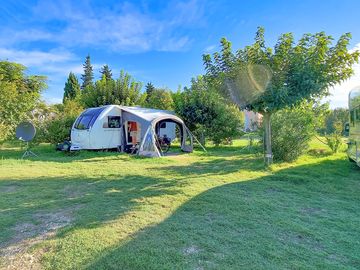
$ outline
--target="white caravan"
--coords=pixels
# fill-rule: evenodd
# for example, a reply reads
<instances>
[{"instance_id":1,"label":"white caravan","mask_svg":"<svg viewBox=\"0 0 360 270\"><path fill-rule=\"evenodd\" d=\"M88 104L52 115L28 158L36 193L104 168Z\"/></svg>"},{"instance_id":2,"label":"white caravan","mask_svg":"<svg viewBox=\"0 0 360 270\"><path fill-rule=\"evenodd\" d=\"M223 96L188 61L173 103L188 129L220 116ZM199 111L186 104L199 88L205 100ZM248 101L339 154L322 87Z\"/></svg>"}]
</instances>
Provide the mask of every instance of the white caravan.
<instances>
[{"instance_id":1,"label":"white caravan","mask_svg":"<svg viewBox=\"0 0 360 270\"><path fill-rule=\"evenodd\" d=\"M176 126L178 126L181 143L181 149L186 152L192 152L193 146L192 135L186 127L183 121L172 112L168 111L136 107L131 107L115 105L109 105L100 107L87 109L77 118L72 127L71 132L71 149L76 150L85 149L89 150L110 149L116 148L122 151L126 151L135 145L138 147L138 154L149 156L161 156L161 154L156 146L156 139L165 135L171 140L175 139L176 135Z\"/></svg>"},{"instance_id":2,"label":"white caravan","mask_svg":"<svg viewBox=\"0 0 360 270\"><path fill-rule=\"evenodd\" d=\"M348 148L348 152L347 150L348 156L350 161L356 162L359 167L360 165L360 86L351 91L349 95L349 106L350 122L347 126L347 132L349 133Z\"/></svg>"}]
</instances>

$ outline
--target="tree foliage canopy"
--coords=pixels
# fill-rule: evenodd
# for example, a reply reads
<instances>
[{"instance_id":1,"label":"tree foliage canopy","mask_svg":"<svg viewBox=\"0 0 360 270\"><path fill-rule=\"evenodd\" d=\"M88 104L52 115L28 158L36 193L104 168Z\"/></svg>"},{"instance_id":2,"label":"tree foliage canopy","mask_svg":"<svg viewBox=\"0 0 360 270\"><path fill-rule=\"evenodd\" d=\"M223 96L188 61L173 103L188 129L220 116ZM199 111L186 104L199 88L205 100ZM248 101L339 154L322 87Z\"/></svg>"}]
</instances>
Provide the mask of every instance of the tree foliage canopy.
<instances>
[{"instance_id":1,"label":"tree foliage canopy","mask_svg":"<svg viewBox=\"0 0 360 270\"><path fill-rule=\"evenodd\" d=\"M343 34L332 47L333 38L322 32L314 34L306 34L296 43L292 33L287 33L280 36L273 49L266 46L264 36L264 29L259 27L255 36L255 43L233 52L231 44L226 38L221 39L221 51L214 53L212 57L208 54L202 56L206 71L206 77L211 84L239 107L263 113L263 124L265 128L265 160L268 165L273 160L271 141L271 114L285 108L292 108L306 101L311 102L328 95L331 87L349 78L353 73L352 65L359 60L359 51L349 52L347 48L351 38L351 33Z\"/></svg>"},{"instance_id":2,"label":"tree foliage canopy","mask_svg":"<svg viewBox=\"0 0 360 270\"><path fill-rule=\"evenodd\" d=\"M345 125L349 120L349 110L345 108L337 108L330 111L325 120L324 128L320 130L320 133L325 134L331 134L338 131L338 126L340 122L341 124L341 129L340 134L344 135L345 133Z\"/></svg>"},{"instance_id":3,"label":"tree foliage canopy","mask_svg":"<svg viewBox=\"0 0 360 270\"><path fill-rule=\"evenodd\" d=\"M0 120L2 136L1 134L2 140L11 135L18 123L29 118L31 111L33 111L40 99L40 92L46 88L46 76L28 76L24 73L26 69L23 65L6 61L0 61Z\"/></svg>"},{"instance_id":4,"label":"tree foliage canopy","mask_svg":"<svg viewBox=\"0 0 360 270\"><path fill-rule=\"evenodd\" d=\"M63 101L64 103L66 99L71 99L69 100L75 99L75 98L80 96L81 92L79 83L77 78L74 73L70 72L66 83L65 83L63 99Z\"/></svg>"},{"instance_id":5,"label":"tree foliage canopy","mask_svg":"<svg viewBox=\"0 0 360 270\"><path fill-rule=\"evenodd\" d=\"M87 107L95 107L112 104L132 106L135 105L141 105L144 103L145 95L141 93L141 83L134 80L127 72L121 71L118 79L114 80L107 80L104 74L102 79L95 82L95 84L87 86L83 91L82 96L82 100L86 108Z\"/></svg>"},{"instance_id":6,"label":"tree foliage canopy","mask_svg":"<svg viewBox=\"0 0 360 270\"><path fill-rule=\"evenodd\" d=\"M219 94L212 90L202 76L192 79L192 83L190 88L185 88L183 92L177 92L174 96L175 112L182 117L187 125L201 140L203 144L206 136L216 144L219 144L240 134L242 128L244 123L244 115L235 106L226 104L223 98Z\"/></svg>"},{"instance_id":7,"label":"tree foliage canopy","mask_svg":"<svg viewBox=\"0 0 360 270\"><path fill-rule=\"evenodd\" d=\"M146 102L145 106L151 108L166 110L173 110L174 108L174 104L172 96L170 90L161 88L155 88L150 91L152 92L146 91Z\"/></svg>"},{"instance_id":8,"label":"tree foliage canopy","mask_svg":"<svg viewBox=\"0 0 360 270\"><path fill-rule=\"evenodd\" d=\"M330 87L347 79L353 74L352 65L359 60L359 52L349 52L347 48L351 38L351 34L347 33L341 36L337 42L332 46L333 38L322 32L314 34L304 34L296 44L292 32L281 35L273 49L265 46L264 29L259 27L255 37L255 43L233 53L231 43L226 38L221 39L221 52L214 53L212 58L209 54L203 56L207 77L213 83L228 97L232 98L240 107L260 112L274 112L281 109L298 105L304 100L309 101L329 95Z\"/></svg>"}]
</instances>

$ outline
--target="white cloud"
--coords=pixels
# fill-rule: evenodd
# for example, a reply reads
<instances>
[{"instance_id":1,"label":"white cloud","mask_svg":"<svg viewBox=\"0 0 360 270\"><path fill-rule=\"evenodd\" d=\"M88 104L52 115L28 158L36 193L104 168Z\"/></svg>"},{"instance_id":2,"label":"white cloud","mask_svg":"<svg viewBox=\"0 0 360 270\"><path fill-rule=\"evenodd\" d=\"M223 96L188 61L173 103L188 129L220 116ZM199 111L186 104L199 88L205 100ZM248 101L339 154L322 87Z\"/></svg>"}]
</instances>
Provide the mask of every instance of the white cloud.
<instances>
[{"instance_id":1,"label":"white cloud","mask_svg":"<svg viewBox=\"0 0 360 270\"><path fill-rule=\"evenodd\" d=\"M349 79L340 84L333 87L330 92L332 96L326 99L330 101L330 105L332 108L341 107L348 107L348 95L351 90L356 87L360 85L360 64L355 64L353 67L354 71L354 75ZM352 52L356 50L360 50L360 43L354 47L354 48L349 51Z\"/></svg>"},{"instance_id":2,"label":"white cloud","mask_svg":"<svg viewBox=\"0 0 360 270\"><path fill-rule=\"evenodd\" d=\"M158 13L152 13L148 10L129 3L123 3L116 6L97 7L84 0L74 5L74 2L65 0L57 2L47 1L39 1L32 9L32 18L37 18L35 25L30 19L27 29L1 29L0 40L0 46L21 44L25 42L44 41L58 44L57 46L72 48L78 46L91 46L95 48L105 48L119 52L140 52L152 50L167 51L175 51L184 50L191 42L185 31L180 31L187 27L197 27L202 24L202 19L204 12L204 5L197 0L168 2ZM44 30L40 25L51 24L58 21L57 27Z\"/></svg>"},{"instance_id":3,"label":"white cloud","mask_svg":"<svg viewBox=\"0 0 360 270\"><path fill-rule=\"evenodd\" d=\"M37 50L29 51L9 49L4 48L0 48L0 59L5 59L16 62L20 63L26 66L36 66L40 67L44 65L62 62L66 62L75 59L75 56L71 53L67 51L63 50L52 50L48 52L41 51Z\"/></svg>"},{"instance_id":4,"label":"white cloud","mask_svg":"<svg viewBox=\"0 0 360 270\"><path fill-rule=\"evenodd\" d=\"M68 51L61 49L52 50L48 51L32 50L28 51L2 48L0 46L0 60L6 60L19 63L23 65L44 73L59 76L67 76L71 72L78 74L83 73L83 67L82 63L84 59L80 59L79 57L72 53ZM100 70L100 68L105 64L92 63L93 68L95 72Z\"/></svg>"},{"instance_id":5,"label":"white cloud","mask_svg":"<svg viewBox=\"0 0 360 270\"><path fill-rule=\"evenodd\" d=\"M37 29L33 29L19 30L15 31L11 29L2 29L0 36L0 45L4 47L8 47L20 42L24 42L43 41L51 40L54 38L54 34L53 34L49 32Z\"/></svg>"},{"instance_id":6,"label":"white cloud","mask_svg":"<svg viewBox=\"0 0 360 270\"><path fill-rule=\"evenodd\" d=\"M204 50L204 53L209 53L213 52L213 51L216 47L216 45L211 45L207 46Z\"/></svg>"}]
</instances>

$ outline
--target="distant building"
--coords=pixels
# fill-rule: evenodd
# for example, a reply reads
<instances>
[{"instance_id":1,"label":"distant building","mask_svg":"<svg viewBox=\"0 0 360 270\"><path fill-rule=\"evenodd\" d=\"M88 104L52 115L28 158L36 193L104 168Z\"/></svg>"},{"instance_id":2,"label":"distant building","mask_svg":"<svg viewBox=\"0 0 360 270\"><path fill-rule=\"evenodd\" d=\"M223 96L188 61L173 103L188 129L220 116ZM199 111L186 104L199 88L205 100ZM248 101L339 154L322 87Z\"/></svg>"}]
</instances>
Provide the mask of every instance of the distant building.
<instances>
[{"instance_id":1,"label":"distant building","mask_svg":"<svg viewBox=\"0 0 360 270\"><path fill-rule=\"evenodd\" d=\"M244 110L245 118L244 131L255 131L260 125L262 121L262 116L261 114L256 112Z\"/></svg>"}]
</instances>

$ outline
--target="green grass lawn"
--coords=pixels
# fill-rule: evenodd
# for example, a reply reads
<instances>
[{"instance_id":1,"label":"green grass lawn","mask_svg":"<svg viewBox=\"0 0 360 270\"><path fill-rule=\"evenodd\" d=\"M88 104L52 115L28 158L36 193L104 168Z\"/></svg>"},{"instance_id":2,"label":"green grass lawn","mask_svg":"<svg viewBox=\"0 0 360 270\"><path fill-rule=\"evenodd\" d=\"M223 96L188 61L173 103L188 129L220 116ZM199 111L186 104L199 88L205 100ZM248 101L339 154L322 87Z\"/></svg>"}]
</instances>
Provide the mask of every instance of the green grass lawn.
<instances>
[{"instance_id":1,"label":"green grass lawn","mask_svg":"<svg viewBox=\"0 0 360 270\"><path fill-rule=\"evenodd\" d=\"M83 152L77 156L67 156L44 144L33 149L40 157L20 161L22 150L15 146L5 145L0 151L0 267L12 269L107 269L358 269L360 264L360 169L348 161L344 152L334 155L313 151L292 164L275 164L269 169L264 169L262 156L243 148L246 142L239 140L233 146L209 147L207 153L200 151L157 159L141 158L118 153L100 152ZM326 148L314 141L311 148Z\"/></svg>"}]
</instances>

